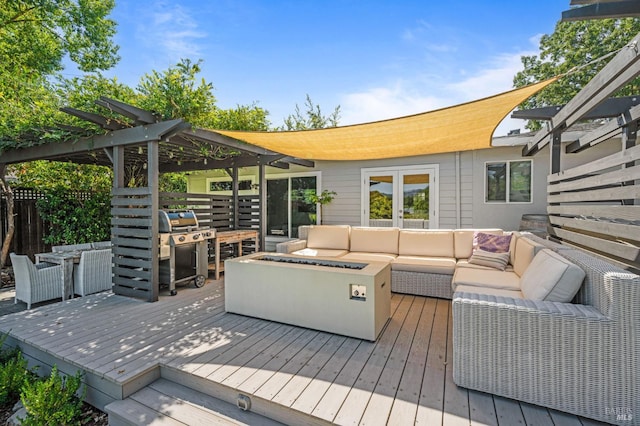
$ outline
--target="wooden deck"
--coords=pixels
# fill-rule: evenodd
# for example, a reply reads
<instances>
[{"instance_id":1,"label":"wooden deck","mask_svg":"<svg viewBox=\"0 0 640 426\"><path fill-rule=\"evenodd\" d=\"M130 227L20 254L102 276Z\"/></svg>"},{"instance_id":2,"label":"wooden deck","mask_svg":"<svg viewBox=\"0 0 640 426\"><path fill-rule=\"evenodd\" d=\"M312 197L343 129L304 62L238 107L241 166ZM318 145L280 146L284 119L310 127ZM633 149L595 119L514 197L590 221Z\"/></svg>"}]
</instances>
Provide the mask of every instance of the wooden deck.
<instances>
[{"instance_id":1,"label":"wooden deck","mask_svg":"<svg viewBox=\"0 0 640 426\"><path fill-rule=\"evenodd\" d=\"M45 372L55 363L61 371L70 373L84 369L89 402L101 408L114 401L129 400L151 412L167 414L180 424L193 424L185 415L186 406L206 406L206 398L235 405L239 395L246 395L251 401L251 412L288 424L373 424L407 425L416 424L561 425L602 424L593 421L520 402L457 387L452 380L452 322L450 301L396 294L392 298L392 317L380 338L372 342L226 313L224 309L224 283L210 280L202 289L180 288L177 296L161 296L160 302L150 303L106 293L71 300L0 317L0 332L10 332L9 343L19 345L32 363L42 365ZM160 404L158 396L174 382L181 391L167 398L183 405ZM198 402L185 403L185 388L197 396ZM137 419L141 423L153 424L149 415ZM250 417L235 422L253 423ZM215 404L210 403L209 411L215 411ZM205 411L198 411L199 420Z\"/></svg>"}]
</instances>

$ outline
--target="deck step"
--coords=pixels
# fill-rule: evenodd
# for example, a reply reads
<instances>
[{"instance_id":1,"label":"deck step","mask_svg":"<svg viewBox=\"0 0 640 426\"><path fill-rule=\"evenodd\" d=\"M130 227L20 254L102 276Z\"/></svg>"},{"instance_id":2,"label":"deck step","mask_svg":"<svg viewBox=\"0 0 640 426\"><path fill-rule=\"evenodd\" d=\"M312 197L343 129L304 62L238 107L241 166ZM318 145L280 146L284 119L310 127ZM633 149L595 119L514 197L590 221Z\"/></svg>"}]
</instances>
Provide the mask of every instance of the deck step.
<instances>
[{"instance_id":1,"label":"deck step","mask_svg":"<svg viewBox=\"0 0 640 426\"><path fill-rule=\"evenodd\" d=\"M159 379L131 395L127 399L113 402L105 407L111 426L168 425L278 425L281 424L255 413L241 410L233 405L166 379Z\"/></svg>"}]
</instances>

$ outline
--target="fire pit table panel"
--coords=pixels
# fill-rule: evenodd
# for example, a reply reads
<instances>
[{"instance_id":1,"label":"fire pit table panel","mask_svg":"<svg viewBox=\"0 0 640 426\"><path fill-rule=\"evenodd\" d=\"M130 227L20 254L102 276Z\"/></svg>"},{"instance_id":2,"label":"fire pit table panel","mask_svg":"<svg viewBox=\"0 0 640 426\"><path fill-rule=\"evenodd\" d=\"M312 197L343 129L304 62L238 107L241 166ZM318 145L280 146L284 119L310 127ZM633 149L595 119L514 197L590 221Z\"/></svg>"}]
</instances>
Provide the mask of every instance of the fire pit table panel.
<instances>
[{"instance_id":1,"label":"fire pit table panel","mask_svg":"<svg viewBox=\"0 0 640 426\"><path fill-rule=\"evenodd\" d=\"M225 261L225 308L229 312L305 327L373 341L378 337L390 316L390 265L385 262L342 262L326 259L309 259L287 255L278 255L262 253L257 253Z\"/></svg>"}]
</instances>

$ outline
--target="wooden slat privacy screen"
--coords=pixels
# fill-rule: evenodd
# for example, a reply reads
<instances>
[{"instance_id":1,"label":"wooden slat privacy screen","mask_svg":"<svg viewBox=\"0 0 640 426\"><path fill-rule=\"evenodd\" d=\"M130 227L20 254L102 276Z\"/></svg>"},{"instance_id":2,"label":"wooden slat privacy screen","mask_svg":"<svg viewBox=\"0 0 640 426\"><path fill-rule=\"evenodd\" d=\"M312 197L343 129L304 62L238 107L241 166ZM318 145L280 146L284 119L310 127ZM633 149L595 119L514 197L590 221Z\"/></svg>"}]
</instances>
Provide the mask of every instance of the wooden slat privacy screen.
<instances>
[{"instance_id":1,"label":"wooden slat privacy screen","mask_svg":"<svg viewBox=\"0 0 640 426\"><path fill-rule=\"evenodd\" d=\"M640 145L639 145L577 167L548 176L548 209L550 225L550 234L564 241L598 253L636 269L640 269L640 170Z\"/></svg>"},{"instance_id":2,"label":"wooden slat privacy screen","mask_svg":"<svg viewBox=\"0 0 640 426\"><path fill-rule=\"evenodd\" d=\"M152 251L152 223L158 219L152 216L151 199L151 188L145 187L143 188L114 188L112 192L112 202L111 211L112 215L111 224L113 259L113 290L117 294L145 299L149 299L149 295L153 290L153 286L158 284L153 282L152 269L154 259Z\"/></svg>"}]
</instances>

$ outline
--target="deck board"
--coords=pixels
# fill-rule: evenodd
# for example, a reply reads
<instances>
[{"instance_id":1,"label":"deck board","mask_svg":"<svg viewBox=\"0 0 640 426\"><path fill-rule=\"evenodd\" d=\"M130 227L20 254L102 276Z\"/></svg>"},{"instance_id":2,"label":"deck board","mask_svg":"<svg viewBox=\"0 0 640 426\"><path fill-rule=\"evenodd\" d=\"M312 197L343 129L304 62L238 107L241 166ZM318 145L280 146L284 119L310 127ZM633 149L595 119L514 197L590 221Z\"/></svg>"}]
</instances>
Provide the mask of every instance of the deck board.
<instances>
[{"instance_id":1,"label":"deck board","mask_svg":"<svg viewBox=\"0 0 640 426\"><path fill-rule=\"evenodd\" d=\"M452 317L450 301L393 293L391 300L392 316L376 343L224 312L224 281L209 281L202 289L183 288L173 297L161 293L160 302L150 303L105 293L70 300L0 317L0 332L8 332L19 345L28 345L110 382L109 386L122 386L124 397L134 393L134 399L121 405L127 410L155 408L159 411L180 402L162 395L159 388L144 388L150 381L140 379L148 369L166 366L174 380L222 398L229 391L229 404L241 392L255 399L263 416L271 409L279 410L274 417L303 423L386 424L546 425L594 425L598 422L496 396L457 387L452 380ZM191 407L171 420L186 423L208 419L198 408ZM163 382L162 386L169 387L172 382Z\"/></svg>"}]
</instances>

